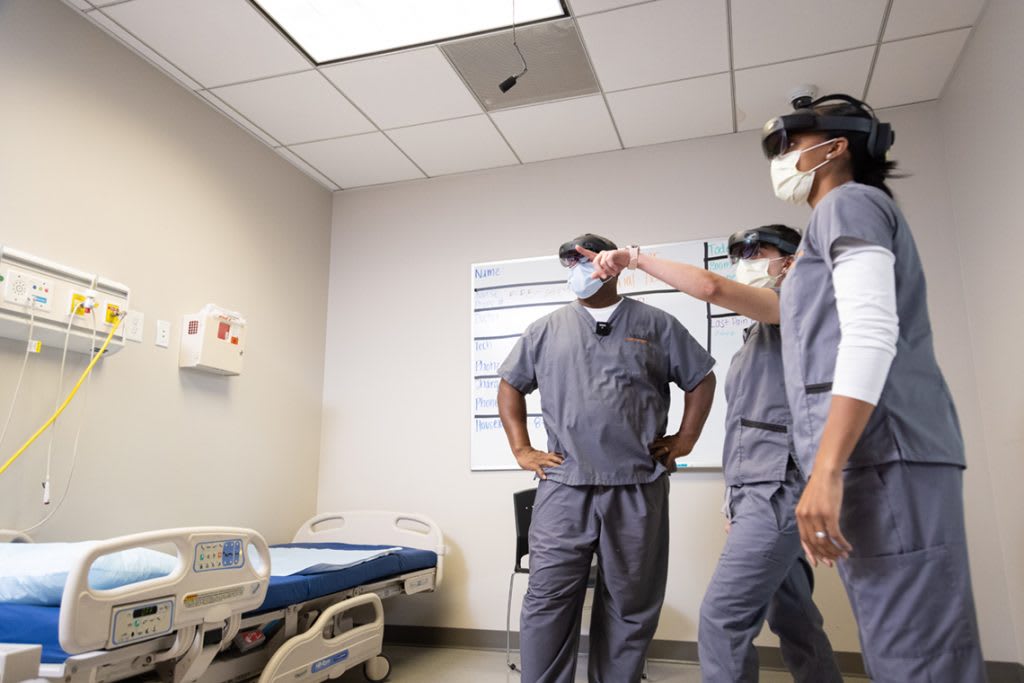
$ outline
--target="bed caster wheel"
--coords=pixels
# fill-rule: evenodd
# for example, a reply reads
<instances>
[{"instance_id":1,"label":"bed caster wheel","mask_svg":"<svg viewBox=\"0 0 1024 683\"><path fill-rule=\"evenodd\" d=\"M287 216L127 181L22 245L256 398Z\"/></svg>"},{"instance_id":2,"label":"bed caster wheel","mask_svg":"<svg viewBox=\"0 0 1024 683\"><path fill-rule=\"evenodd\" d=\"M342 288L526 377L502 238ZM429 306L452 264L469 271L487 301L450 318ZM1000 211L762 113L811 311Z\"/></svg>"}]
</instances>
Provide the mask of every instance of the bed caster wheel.
<instances>
[{"instance_id":1,"label":"bed caster wheel","mask_svg":"<svg viewBox=\"0 0 1024 683\"><path fill-rule=\"evenodd\" d=\"M364 674L367 680L375 683L383 681L387 679L391 670L391 664L389 659L384 655L379 655L364 663Z\"/></svg>"}]
</instances>

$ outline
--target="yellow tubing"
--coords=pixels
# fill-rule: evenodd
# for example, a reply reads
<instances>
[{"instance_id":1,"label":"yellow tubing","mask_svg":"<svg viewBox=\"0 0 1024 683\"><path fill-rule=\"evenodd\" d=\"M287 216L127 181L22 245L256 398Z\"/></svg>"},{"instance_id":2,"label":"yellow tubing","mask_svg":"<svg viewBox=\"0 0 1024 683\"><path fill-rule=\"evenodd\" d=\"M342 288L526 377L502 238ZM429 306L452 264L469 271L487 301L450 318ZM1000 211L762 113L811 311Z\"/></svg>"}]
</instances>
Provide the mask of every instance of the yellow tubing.
<instances>
[{"instance_id":1,"label":"yellow tubing","mask_svg":"<svg viewBox=\"0 0 1024 683\"><path fill-rule=\"evenodd\" d=\"M113 325L106 339L98 352L89 364L65 400L51 417L0 467L0 476L8 469L58 418L66 408L77 393L84 381L88 377L95 365L104 354L112 338L122 321L123 316L119 315Z\"/></svg>"}]
</instances>

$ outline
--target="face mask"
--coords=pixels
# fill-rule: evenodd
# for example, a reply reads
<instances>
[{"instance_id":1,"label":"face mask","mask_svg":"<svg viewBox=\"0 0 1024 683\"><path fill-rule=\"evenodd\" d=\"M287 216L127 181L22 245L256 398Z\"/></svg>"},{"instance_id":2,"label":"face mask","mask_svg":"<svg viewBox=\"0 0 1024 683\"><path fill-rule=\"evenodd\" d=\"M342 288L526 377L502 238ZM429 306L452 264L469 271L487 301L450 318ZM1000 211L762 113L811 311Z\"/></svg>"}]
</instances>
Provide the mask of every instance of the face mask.
<instances>
[{"instance_id":1,"label":"face mask","mask_svg":"<svg viewBox=\"0 0 1024 683\"><path fill-rule=\"evenodd\" d=\"M593 263L589 261L581 259L576 265L569 270L568 283L569 287L575 295L581 299L586 299L594 295L603 286L604 282L599 279L595 279L591 277L595 272Z\"/></svg>"},{"instance_id":2,"label":"face mask","mask_svg":"<svg viewBox=\"0 0 1024 683\"><path fill-rule=\"evenodd\" d=\"M830 139L802 150L795 150L778 156L772 159L770 170L773 187L775 194L779 199L797 205L805 203L813 185L815 171L831 161L827 159L817 166L807 171L798 171L797 166L801 154L834 141Z\"/></svg>"},{"instance_id":3,"label":"face mask","mask_svg":"<svg viewBox=\"0 0 1024 683\"><path fill-rule=\"evenodd\" d=\"M779 260L786 257L780 257L775 259L741 259L737 262L735 280L742 284L754 287L770 287L775 286L782 274L773 276L768 273L770 263L775 260Z\"/></svg>"}]
</instances>

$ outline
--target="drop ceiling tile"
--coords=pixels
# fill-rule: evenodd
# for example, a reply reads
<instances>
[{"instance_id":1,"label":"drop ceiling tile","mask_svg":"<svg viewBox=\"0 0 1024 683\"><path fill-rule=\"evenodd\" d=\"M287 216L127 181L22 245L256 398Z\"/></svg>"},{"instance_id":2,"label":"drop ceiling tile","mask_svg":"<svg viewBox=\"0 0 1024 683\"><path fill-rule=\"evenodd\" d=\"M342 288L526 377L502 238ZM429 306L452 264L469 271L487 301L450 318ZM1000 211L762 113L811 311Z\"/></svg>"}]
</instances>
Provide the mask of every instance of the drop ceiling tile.
<instances>
[{"instance_id":1,"label":"drop ceiling tile","mask_svg":"<svg viewBox=\"0 0 1024 683\"><path fill-rule=\"evenodd\" d=\"M771 0L732 0L731 9L733 33L734 67L741 68L812 56L877 43L887 0Z\"/></svg>"},{"instance_id":2,"label":"drop ceiling tile","mask_svg":"<svg viewBox=\"0 0 1024 683\"><path fill-rule=\"evenodd\" d=\"M217 86L308 69L311 65L254 7L244 0L134 0L106 7L102 11L179 68L207 87Z\"/></svg>"},{"instance_id":3,"label":"drop ceiling tile","mask_svg":"<svg viewBox=\"0 0 1024 683\"><path fill-rule=\"evenodd\" d=\"M985 0L894 0L887 22L884 39L891 40L969 26L975 24Z\"/></svg>"},{"instance_id":4,"label":"drop ceiling tile","mask_svg":"<svg viewBox=\"0 0 1024 683\"><path fill-rule=\"evenodd\" d=\"M620 8L638 3L645 0L569 0L569 4L572 14L578 17L588 14Z\"/></svg>"},{"instance_id":5,"label":"drop ceiling tile","mask_svg":"<svg viewBox=\"0 0 1024 683\"><path fill-rule=\"evenodd\" d=\"M516 164L518 160L486 115L470 117L420 125L388 131L388 136L430 176L434 176Z\"/></svg>"},{"instance_id":6,"label":"drop ceiling tile","mask_svg":"<svg viewBox=\"0 0 1024 683\"><path fill-rule=\"evenodd\" d=\"M171 63L142 43L100 11L88 11L85 16L118 40L188 88L194 90L201 88L201 85Z\"/></svg>"},{"instance_id":7,"label":"drop ceiling tile","mask_svg":"<svg viewBox=\"0 0 1024 683\"><path fill-rule=\"evenodd\" d=\"M660 0L609 12L582 17L577 21L600 83L606 92L726 71L728 67L728 43L724 0Z\"/></svg>"},{"instance_id":8,"label":"drop ceiling tile","mask_svg":"<svg viewBox=\"0 0 1024 683\"><path fill-rule=\"evenodd\" d=\"M341 188L347 188L393 182L424 177L412 162L381 132L290 146L291 151L321 172Z\"/></svg>"},{"instance_id":9,"label":"drop ceiling tile","mask_svg":"<svg viewBox=\"0 0 1024 683\"><path fill-rule=\"evenodd\" d=\"M618 149L620 145L603 99L599 95L494 112L491 117L523 162L529 162Z\"/></svg>"},{"instance_id":10,"label":"drop ceiling tile","mask_svg":"<svg viewBox=\"0 0 1024 683\"><path fill-rule=\"evenodd\" d=\"M375 131L375 127L316 70L212 89L212 92L285 145Z\"/></svg>"},{"instance_id":11,"label":"drop ceiling tile","mask_svg":"<svg viewBox=\"0 0 1024 683\"><path fill-rule=\"evenodd\" d=\"M481 108L439 49L431 47L406 52L381 56L323 68L323 73L329 78L371 119L383 129L419 124L481 113Z\"/></svg>"},{"instance_id":12,"label":"drop ceiling tile","mask_svg":"<svg viewBox=\"0 0 1024 683\"><path fill-rule=\"evenodd\" d=\"M607 96L609 106L625 146L630 147L732 132L731 88L728 73L611 93Z\"/></svg>"},{"instance_id":13,"label":"drop ceiling tile","mask_svg":"<svg viewBox=\"0 0 1024 683\"><path fill-rule=\"evenodd\" d=\"M854 50L737 71L735 75L737 118L737 126L740 131L758 129L769 119L789 111L791 107L789 94L798 85L809 84L817 86L819 95L843 93L859 98L863 95L875 47L867 47Z\"/></svg>"},{"instance_id":14,"label":"drop ceiling tile","mask_svg":"<svg viewBox=\"0 0 1024 683\"><path fill-rule=\"evenodd\" d=\"M272 147L279 146L281 143L268 135L242 116L233 110L226 104L210 92L206 91L197 91L198 96L199 95L216 109L266 144Z\"/></svg>"},{"instance_id":15,"label":"drop ceiling tile","mask_svg":"<svg viewBox=\"0 0 1024 683\"><path fill-rule=\"evenodd\" d=\"M934 99L938 98L955 65L969 33L970 28L882 44L867 95L867 100L873 107L878 108Z\"/></svg>"},{"instance_id":16,"label":"drop ceiling tile","mask_svg":"<svg viewBox=\"0 0 1024 683\"><path fill-rule=\"evenodd\" d=\"M300 158L293 152L286 147L279 147L274 150L304 173L329 190L336 191L340 189L337 185L310 165Z\"/></svg>"}]
</instances>

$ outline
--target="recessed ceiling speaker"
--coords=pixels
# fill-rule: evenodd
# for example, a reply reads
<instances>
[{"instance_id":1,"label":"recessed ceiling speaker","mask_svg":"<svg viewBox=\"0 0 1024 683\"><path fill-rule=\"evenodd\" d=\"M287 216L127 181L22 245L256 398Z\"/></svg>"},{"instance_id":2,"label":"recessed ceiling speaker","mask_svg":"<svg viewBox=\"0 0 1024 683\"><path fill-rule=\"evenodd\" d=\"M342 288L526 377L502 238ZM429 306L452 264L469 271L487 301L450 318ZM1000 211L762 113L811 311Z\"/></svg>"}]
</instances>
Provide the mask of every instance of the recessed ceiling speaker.
<instances>
[{"instance_id":1,"label":"recessed ceiling speaker","mask_svg":"<svg viewBox=\"0 0 1024 683\"><path fill-rule=\"evenodd\" d=\"M450 41L439 46L484 108L490 111L599 93L599 86L572 19L567 18L516 27L516 41L523 54L522 61L513 44L512 29ZM524 59L529 65L528 76L511 85L503 92L500 87L508 83L509 75L522 72Z\"/></svg>"}]
</instances>

